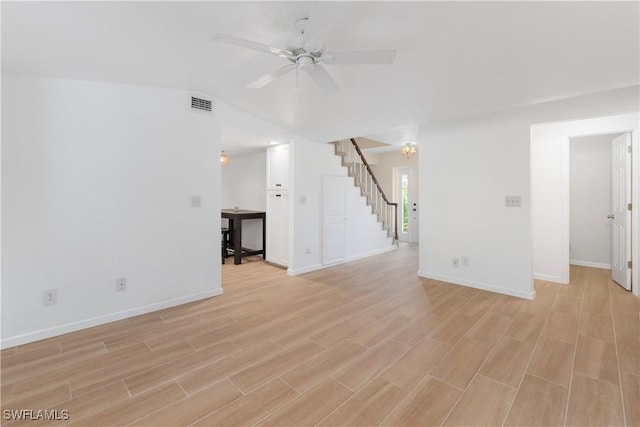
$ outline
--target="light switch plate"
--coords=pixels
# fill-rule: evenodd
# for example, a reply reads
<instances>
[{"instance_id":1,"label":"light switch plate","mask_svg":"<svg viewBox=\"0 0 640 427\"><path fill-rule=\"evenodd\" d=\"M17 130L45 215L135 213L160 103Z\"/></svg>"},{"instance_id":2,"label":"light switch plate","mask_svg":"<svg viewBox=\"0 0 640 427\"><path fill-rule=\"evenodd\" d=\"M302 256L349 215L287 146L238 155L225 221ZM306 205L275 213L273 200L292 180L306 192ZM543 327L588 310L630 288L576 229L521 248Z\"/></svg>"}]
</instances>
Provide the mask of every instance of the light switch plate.
<instances>
[{"instance_id":1,"label":"light switch plate","mask_svg":"<svg viewBox=\"0 0 640 427\"><path fill-rule=\"evenodd\" d=\"M201 197L199 196L191 196L191 207L196 208L200 208L201 206Z\"/></svg>"},{"instance_id":2,"label":"light switch plate","mask_svg":"<svg viewBox=\"0 0 640 427\"><path fill-rule=\"evenodd\" d=\"M505 207L521 207L521 196L505 196Z\"/></svg>"}]
</instances>

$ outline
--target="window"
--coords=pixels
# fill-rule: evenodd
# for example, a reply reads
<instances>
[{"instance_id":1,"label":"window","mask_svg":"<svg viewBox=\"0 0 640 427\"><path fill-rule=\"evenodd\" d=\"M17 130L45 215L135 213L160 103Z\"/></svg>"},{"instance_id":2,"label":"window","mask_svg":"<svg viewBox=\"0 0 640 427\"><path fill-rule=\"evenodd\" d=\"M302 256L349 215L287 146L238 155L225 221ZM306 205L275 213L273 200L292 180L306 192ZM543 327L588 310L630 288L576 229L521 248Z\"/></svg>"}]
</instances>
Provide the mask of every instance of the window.
<instances>
[{"instance_id":1,"label":"window","mask_svg":"<svg viewBox=\"0 0 640 427\"><path fill-rule=\"evenodd\" d=\"M407 173L402 173L401 176L401 231L404 235L408 233L409 211L408 190L409 178Z\"/></svg>"}]
</instances>

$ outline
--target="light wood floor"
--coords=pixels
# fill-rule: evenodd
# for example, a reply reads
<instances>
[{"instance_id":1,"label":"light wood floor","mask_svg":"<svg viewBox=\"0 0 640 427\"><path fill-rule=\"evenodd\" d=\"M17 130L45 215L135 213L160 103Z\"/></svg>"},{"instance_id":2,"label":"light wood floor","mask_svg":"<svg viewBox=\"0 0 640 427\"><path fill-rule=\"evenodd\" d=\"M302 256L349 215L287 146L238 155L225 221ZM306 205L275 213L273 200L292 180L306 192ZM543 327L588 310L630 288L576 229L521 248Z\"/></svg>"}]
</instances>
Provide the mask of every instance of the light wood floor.
<instances>
[{"instance_id":1,"label":"light wood floor","mask_svg":"<svg viewBox=\"0 0 640 427\"><path fill-rule=\"evenodd\" d=\"M527 301L417 277L417 248L405 245L399 251L296 277L288 277L283 270L258 261L223 266L223 296L166 310L2 351L2 409L68 409L72 425L92 426L115 425L157 426L332 425L414 425L554 425L640 426L640 341L639 300L608 280L608 271L581 267L572 268L570 285L537 282L537 300ZM36 424L13 421L3 425Z\"/></svg>"}]
</instances>

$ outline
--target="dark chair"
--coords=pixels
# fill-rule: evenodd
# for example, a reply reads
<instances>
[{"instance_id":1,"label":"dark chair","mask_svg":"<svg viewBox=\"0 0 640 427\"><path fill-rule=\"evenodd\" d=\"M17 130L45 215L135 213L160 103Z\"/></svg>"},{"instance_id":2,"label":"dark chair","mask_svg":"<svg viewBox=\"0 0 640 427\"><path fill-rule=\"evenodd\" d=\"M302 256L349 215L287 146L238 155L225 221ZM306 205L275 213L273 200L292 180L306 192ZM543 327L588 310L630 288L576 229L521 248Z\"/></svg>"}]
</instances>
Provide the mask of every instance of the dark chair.
<instances>
[{"instance_id":1,"label":"dark chair","mask_svg":"<svg viewBox=\"0 0 640 427\"><path fill-rule=\"evenodd\" d=\"M222 264L225 264L225 261L228 256L229 258L229 249L231 232L229 228L226 228L222 227L221 230L222 235L221 244Z\"/></svg>"}]
</instances>

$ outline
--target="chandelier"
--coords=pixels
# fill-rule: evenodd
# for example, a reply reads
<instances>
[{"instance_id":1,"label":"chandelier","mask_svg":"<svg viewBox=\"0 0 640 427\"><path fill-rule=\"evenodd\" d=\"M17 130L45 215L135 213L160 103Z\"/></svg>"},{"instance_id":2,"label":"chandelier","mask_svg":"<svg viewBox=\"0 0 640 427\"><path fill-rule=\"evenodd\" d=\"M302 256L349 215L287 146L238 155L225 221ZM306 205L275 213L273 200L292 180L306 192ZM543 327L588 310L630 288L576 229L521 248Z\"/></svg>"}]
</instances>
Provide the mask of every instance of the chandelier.
<instances>
[{"instance_id":1,"label":"chandelier","mask_svg":"<svg viewBox=\"0 0 640 427\"><path fill-rule=\"evenodd\" d=\"M416 153L416 147L413 143L409 142L405 142L402 147L401 151L402 155L403 155L408 159L413 155Z\"/></svg>"}]
</instances>

